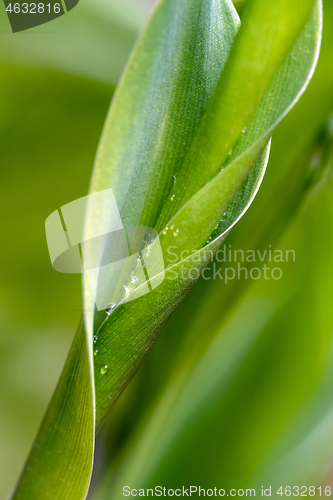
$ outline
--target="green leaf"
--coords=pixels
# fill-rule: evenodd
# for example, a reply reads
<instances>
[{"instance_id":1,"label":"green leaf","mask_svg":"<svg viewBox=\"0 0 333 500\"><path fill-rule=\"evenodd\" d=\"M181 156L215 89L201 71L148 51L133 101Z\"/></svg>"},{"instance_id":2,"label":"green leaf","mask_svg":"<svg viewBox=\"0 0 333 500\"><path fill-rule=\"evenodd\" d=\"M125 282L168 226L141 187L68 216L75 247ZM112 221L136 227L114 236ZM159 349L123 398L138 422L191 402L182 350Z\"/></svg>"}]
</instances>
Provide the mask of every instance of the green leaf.
<instances>
[{"instance_id":1,"label":"green leaf","mask_svg":"<svg viewBox=\"0 0 333 500\"><path fill-rule=\"evenodd\" d=\"M131 93L131 85L141 83L140 88L146 96L151 84L149 70L133 79L132 71L140 71L141 64L135 65L137 55L147 57L147 49L139 44L113 104L100 147L91 190L96 191L112 186L125 225L143 224L155 226L161 236L160 241L166 257L167 250L172 245L175 254L181 256L184 250L188 252L185 260L178 259L168 264L164 282L152 292L134 302L118 306L109 318L104 319L97 333L95 365L97 422L101 422L109 408L128 382L173 310L198 277L200 270L206 266L232 226L248 207L260 184L267 160L267 151L257 164L250 177L246 180L276 125L300 96L311 76L318 57L321 25L321 4L317 2L305 29L288 55L290 32L286 38L285 44L279 43L277 48L264 28L260 39L253 35L260 33L260 27L243 38L243 25L235 43L251 45L255 54L255 46L267 47L267 59L271 53L271 42L277 52L271 66L266 63L264 77L262 68L256 75L257 62L249 57L246 70L249 80L258 91L256 98L259 103L255 111L249 111L249 101L237 98L238 109L234 109L234 101L223 100L227 93L220 93L224 85L232 87L233 78L239 81L238 64L245 66L243 52L233 48L227 63L192 142L179 145L176 122L169 122L170 112L163 121L155 111L149 114L159 125L156 133L156 123L150 128L139 105L144 107L146 113L155 107L150 100L148 110L146 99L139 100L137 93L132 104L128 97ZM242 125L233 151L224 167L220 146L224 141L211 142L211 121L215 119L217 127L226 122L221 114L217 119L216 111L222 98L222 113L234 113L236 121ZM216 157L204 168L200 162L195 162L194 149L198 158L205 152L215 151ZM164 78L153 86L156 95L170 96L169 89L161 90L168 79ZM142 45L155 23L159 26L159 9L141 41ZM168 150L160 137L170 124L174 126L168 134ZM103 219L103 214L88 213L88 221L92 222ZM188 112L182 119L184 129L194 121ZM287 19L298 36L299 20L294 24L294 16ZM92 317L87 317L88 332L93 332ZM185 145L187 150L178 153L175 161L174 150ZM106 365L110 367L106 374L100 374L100 368ZM229 208L228 216L219 225L222 214ZM209 238L217 224L218 227L211 244ZM262 97L263 81L266 82L266 94ZM179 231L176 238L171 231L172 226ZM287 57L280 68L281 53ZM130 175L121 167L125 161ZM173 3L161 2L160 9ZM276 72L270 83L268 78L273 72L273 67ZM126 113L118 117L119 109L125 109ZM176 182L172 182L172 176L178 172ZM131 130L132 142L127 135L127 130ZM158 212L163 196L166 201ZM182 87L172 87L181 94ZM222 171L214 177L217 167ZM234 77L224 77L225 71ZM269 40L264 44L265 33ZM235 122L230 118L229 127ZM282 13L283 23L287 22ZM163 180L164 174L169 182ZM245 23L245 34L248 29ZM172 137L175 144L172 148Z\"/></svg>"},{"instance_id":2,"label":"green leaf","mask_svg":"<svg viewBox=\"0 0 333 500\"><path fill-rule=\"evenodd\" d=\"M140 221L145 225L155 224L164 202L165 194L169 192L173 182L173 175L177 175L199 126L208 101L211 97L226 61L239 25L238 17L230 1L214 3L207 0L197 0L193 2L170 0L158 4L153 16L136 47L112 104L99 149L91 185L92 192L109 188L113 189L125 225L134 225Z\"/></svg>"},{"instance_id":3,"label":"green leaf","mask_svg":"<svg viewBox=\"0 0 333 500\"><path fill-rule=\"evenodd\" d=\"M224 66L239 25L238 17L231 2L213 3L206 0L193 2L172 0L159 3L153 16L135 50L111 108L96 161L92 183L92 193L112 187L125 226L145 225L153 227L160 213L166 194L170 189L179 170L200 124L201 119ZM97 341L99 354L95 358L97 382L96 391L105 391L104 384L110 384L109 377L116 376L113 401L117 396L124 381L118 378L118 369L110 371L101 378L100 368L113 362L116 367L115 360L104 361L105 356ZM147 337L146 328L160 328L163 320L159 319L155 327L149 318L150 325L145 325L142 338L143 344L134 360L129 350L129 373L120 365L119 370L125 374L126 384L151 340ZM88 224L102 223L107 214L91 213L87 215ZM88 331L88 338L92 339L93 323L92 312L86 312L86 323ZM120 323L120 347L124 345L125 334ZM86 299L86 310L93 310L93 303ZM180 286L178 303L184 294L184 289ZM136 342L139 346L139 322ZM119 349L117 359L123 358ZM168 307L170 315L173 308Z\"/></svg>"},{"instance_id":4,"label":"green leaf","mask_svg":"<svg viewBox=\"0 0 333 500\"><path fill-rule=\"evenodd\" d=\"M323 40L318 67L306 93L274 134L273 146L269 167L265 176L265 188L260 190L253 205L228 238L228 244L237 249L242 249L245 253L249 249L257 249L262 252L284 232L311 186L317 181L318 169L314 170L311 164L313 157L323 156L322 150L322 132L326 127L328 119L333 110L333 95L331 91L333 83L333 76L328 62L332 59L333 5L328 0L324 4L324 25ZM194 351L200 353L209 335L202 336L202 331L215 331L220 319L245 290L250 282L243 279L229 282L227 287L219 280L201 281L200 288L193 290L191 297L176 314L164 335L173 336L174 341L182 336L184 340L178 354L180 359L187 353ZM197 311L194 317L192 310ZM182 317L188 318L182 322Z\"/></svg>"},{"instance_id":5,"label":"green leaf","mask_svg":"<svg viewBox=\"0 0 333 500\"><path fill-rule=\"evenodd\" d=\"M51 402L42 423L28 460L13 496L14 499L80 499L85 498L89 487L93 460L94 446L94 407L92 394L84 328L81 321L62 374Z\"/></svg>"}]
</instances>

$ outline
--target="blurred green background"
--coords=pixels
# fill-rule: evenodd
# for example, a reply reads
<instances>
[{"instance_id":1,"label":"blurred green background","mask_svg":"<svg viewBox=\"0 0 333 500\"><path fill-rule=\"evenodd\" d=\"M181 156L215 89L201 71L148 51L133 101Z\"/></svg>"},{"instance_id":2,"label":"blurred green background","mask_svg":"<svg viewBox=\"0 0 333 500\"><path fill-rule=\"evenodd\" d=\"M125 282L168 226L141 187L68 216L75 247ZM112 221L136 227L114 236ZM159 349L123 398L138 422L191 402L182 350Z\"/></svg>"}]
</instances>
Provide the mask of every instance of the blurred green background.
<instances>
[{"instance_id":1,"label":"blurred green background","mask_svg":"<svg viewBox=\"0 0 333 500\"><path fill-rule=\"evenodd\" d=\"M91 499L121 498L121 486L152 487L160 483L172 488L194 484L204 487L243 488L253 485L281 486L299 484L333 486L333 310L332 306L333 270L333 197L332 189L333 133L333 8L331 0L324 0L324 37L319 66L307 92L275 133L267 175L253 205L225 242L236 249L295 249L297 262L282 264L283 278L279 281L243 281L199 280L172 319L117 405L98 438ZM50 265L44 227L46 217L59 207L87 193L95 153L112 94L137 35L147 19L153 2L136 0L82 0L74 10L49 24L12 35L4 7L0 11L0 177L2 234L0 296L0 407L0 498L5 498L17 479L62 368L81 313L80 276L56 273Z\"/></svg>"}]
</instances>

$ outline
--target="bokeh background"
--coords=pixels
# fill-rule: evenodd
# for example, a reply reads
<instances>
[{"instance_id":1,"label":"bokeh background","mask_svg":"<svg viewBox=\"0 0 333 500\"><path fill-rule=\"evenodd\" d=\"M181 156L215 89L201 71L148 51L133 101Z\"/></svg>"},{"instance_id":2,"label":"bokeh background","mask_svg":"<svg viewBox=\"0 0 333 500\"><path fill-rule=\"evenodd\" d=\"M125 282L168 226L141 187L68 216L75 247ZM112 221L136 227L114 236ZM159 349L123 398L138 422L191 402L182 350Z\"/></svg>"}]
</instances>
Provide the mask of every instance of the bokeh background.
<instances>
[{"instance_id":1,"label":"bokeh background","mask_svg":"<svg viewBox=\"0 0 333 500\"><path fill-rule=\"evenodd\" d=\"M225 242L235 249L294 249L297 261L282 264L282 280L235 280L226 285L222 280L200 280L181 305L105 424L98 438L91 499L120 498L124 483L149 487L163 483L171 488L198 483L204 487L243 488L252 485L333 485L333 223L332 161L333 157L333 6L331 0L324 0L324 31L322 51L315 77L305 95L276 131L267 173L256 201ZM13 35L4 8L0 8L0 193L2 234L0 250L0 498L6 498L17 479L61 371L81 313L80 276L56 273L50 265L43 223L49 214L64 204L87 194L95 153L112 95L136 38L148 18L154 2L146 0L81 0L74 10L48 24ZM244 2L235 2L240 11Z\"/></svg>"}]
</instances>

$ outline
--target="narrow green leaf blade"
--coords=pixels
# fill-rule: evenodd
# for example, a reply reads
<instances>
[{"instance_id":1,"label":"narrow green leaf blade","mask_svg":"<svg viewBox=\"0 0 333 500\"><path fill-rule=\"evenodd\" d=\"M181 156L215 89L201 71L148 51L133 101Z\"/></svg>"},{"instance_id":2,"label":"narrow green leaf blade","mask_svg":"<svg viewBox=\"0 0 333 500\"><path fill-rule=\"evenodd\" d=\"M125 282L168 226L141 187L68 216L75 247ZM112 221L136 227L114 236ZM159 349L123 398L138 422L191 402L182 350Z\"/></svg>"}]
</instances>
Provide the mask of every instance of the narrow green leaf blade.
<instances>
[{"instance_id":1,"label":"narrow green leaf blade","mask_svg":"<svg viewBox=\"0 0 333 500\"><path fill-rule=\"evenodd\" d=\"M157 6L153 16L137 45L113 101L103 134L94 170L91 187L92 192L113 188L124 225L141 225L154 226L166 196L172 186L173 178L179 171L200 123L208 102L214 91L239 26L238 16L230 0L215 3L208 0L162 0Z\"/></svg>"},{"instance_id":2,"label":"narrow green leaf blade","mask_svg":"<svg viewBox=\"0 0 333 500\"><path fill-rule=\"evenodd\" d=\"M70 352L61 377L47 411L18 485L13 495L13 500L80 500L85 498L88 491L93 463L94 443L94 427L93 400L85 334L82 321L79 326Z\"/></svg>"}]
</instances>

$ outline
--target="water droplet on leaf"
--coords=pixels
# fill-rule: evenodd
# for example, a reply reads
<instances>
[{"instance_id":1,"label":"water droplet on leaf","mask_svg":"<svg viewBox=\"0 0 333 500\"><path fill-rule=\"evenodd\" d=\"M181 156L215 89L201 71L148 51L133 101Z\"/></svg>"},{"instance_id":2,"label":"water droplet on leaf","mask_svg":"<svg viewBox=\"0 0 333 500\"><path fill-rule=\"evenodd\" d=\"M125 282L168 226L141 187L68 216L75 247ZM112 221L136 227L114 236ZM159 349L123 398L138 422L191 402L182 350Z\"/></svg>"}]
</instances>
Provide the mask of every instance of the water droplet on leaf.
<instances>
[{"instance_id":1,"label":"water droplet on leaf","mask_svg":"<svg viewBox=\"0 0 333 500\"><path fill-rule=\"evenodd\" d=\"M107 315L110 315L112 313L116 306L115 303L111 303L107 306L106 311Z\"/></svg>"},{"instance_id":2,"label":"water droplet on leaf","mask_svg":"<svg viewBox=\"0 0 333 500\"><path fill-rule=\"evenodd\" d=\"M107 371L108 369L108 365L106 365L102 367L100 371L103 376Z\"/></svg>"}]
</instances>

